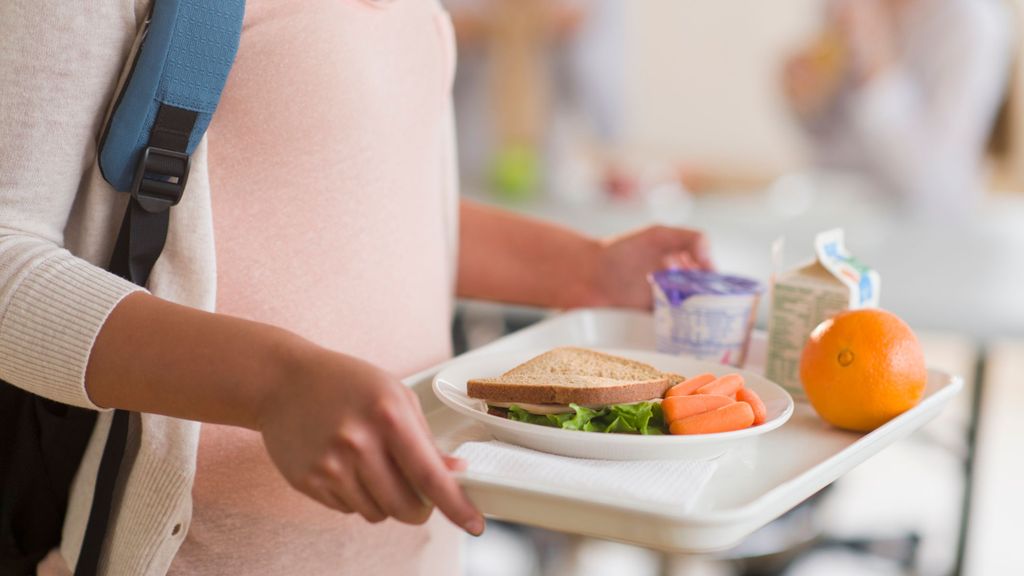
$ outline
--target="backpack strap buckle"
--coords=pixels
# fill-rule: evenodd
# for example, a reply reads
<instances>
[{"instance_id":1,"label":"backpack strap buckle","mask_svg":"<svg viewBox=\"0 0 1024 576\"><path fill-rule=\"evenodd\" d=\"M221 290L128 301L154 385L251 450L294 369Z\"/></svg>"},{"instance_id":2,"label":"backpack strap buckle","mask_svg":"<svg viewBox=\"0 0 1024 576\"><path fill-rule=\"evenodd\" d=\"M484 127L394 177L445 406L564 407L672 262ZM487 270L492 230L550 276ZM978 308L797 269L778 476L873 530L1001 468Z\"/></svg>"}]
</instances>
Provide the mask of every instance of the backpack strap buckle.
<instances>
[{"instance_id":1,"label":"backpack strap buckle","mask_svg":"<svg viewBox=\"0 0 1024 576\"><path fill-rule=\"evenodd\" d=\"M144 210L151 213L162 212L179 203L183 194L187 181L190 168L190 157L186 154L149 145L144 151L137 166L130 192Z\"/></svg>"}]
</instances>

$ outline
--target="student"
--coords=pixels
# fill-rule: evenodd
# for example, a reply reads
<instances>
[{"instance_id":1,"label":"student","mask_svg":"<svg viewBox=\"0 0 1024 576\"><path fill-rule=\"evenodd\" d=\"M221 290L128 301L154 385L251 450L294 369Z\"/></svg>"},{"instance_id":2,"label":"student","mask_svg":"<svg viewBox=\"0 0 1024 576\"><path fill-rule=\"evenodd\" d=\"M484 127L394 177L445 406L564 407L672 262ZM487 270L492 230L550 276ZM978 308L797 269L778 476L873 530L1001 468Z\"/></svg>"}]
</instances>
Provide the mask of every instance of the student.
<instances>
[{"instance_id":1,"label":"student","mask_svg":"<svg viewBox=\"0 0 1024 576\"><path fill-rule=\"evenodd\" d=\"M249 0L238 57L207 140L196 152L184 200L172 210L168 243L145 292L104 270L127 198L108 187L96 169L96 134L150 1L8 0L0 4L0 333L0 377L26 390L68 404L104 410L71 491L62 544L39 565L39 575L67 574L76 563L92 497L91 491L112 407L135 411L100 571L102 575L459 574L456 526L478 535L484 523L449 472L463 464L437 453L414 395L398 379L450 356L449 326L453 295L557 307L604 305L644 308L651 304L644 273L666 264L709 266L703 236L688 230L653 228L605 242L457 199L449 95L455 60L448 17L433 0ZM432 512L419 495L436 505L451 523Z\"/></svg>"},{"instance_id":2,"label":"student","mask_svg":"<svg viewBox=\"0 0 1024 576\"><path fill-rule=\"evenodd\" d=\"M793 57L786 66L784 80L787 97L809 135L819 165L858 172L868 177L873 185L906 208L932 216L946 217L967 212L980 193L983 155L1006 86L1012 45L1012 16L1002 0L832 0L822 32L814 43Z\"/></svg>"}]
</instances>

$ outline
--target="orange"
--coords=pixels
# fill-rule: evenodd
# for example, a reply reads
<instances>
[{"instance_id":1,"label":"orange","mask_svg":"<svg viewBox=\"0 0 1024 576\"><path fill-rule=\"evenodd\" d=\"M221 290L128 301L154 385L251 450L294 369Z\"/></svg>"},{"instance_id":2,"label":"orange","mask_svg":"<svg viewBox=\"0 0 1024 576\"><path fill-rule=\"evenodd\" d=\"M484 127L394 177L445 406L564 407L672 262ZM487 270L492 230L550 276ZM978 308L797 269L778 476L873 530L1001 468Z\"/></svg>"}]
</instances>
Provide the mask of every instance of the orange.
<instances>
[{"instance_id":1,"label":"orange","mask_svg":"<svg viewBox=\"0 0 1024 576\"><path fill-rule=\"evenodd\" d=\"M824 420L837 427L855 431L870 431L916 405L923 395L928 377L923 352L915 335L908 325L892 313L878 309L858 309L843 312L817 326L803 349L800 366L800 376L807 396L815 410Z\"/></svg>"}]
</instances>

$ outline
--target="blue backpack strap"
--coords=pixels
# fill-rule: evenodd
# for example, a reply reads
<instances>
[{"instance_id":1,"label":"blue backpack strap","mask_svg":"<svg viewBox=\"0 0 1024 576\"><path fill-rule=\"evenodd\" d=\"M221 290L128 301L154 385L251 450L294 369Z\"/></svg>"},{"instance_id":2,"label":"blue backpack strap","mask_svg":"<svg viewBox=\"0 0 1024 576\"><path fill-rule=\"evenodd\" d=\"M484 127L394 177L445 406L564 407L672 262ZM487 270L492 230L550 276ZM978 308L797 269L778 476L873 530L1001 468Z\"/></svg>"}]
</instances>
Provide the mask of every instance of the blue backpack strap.
<instances>
[{"instance_id":1,"label":"blue backpack strap","mask_svg":"<svg viewBox=\"0 0 1024 576\"><path fill-rule=\"evenodd\" d=\"M153 0L153 9L142 31L144 37L100 139L99 164L103 176L116 190L132 194L111 258L108 270L144 287L165 243L169 222L169 209L180 201L188 178L189 158L210 124L237 50L244 13L244 0ZM98 572L119 472L127 443L130 413L115 409L98 471L91 510L74 576L95 576Z\"/></svg>"},{"instance_id":2,"label":"blue backpack strap","mask_svg":"<svg viewBox=\"0 0 1024 576\"><path fill-rule=\"evenodd\" d=\"M202 138L212 118L237 51L244 12L244 0L153 0L153 8L143 30L144 37L100 140L99 165L104 178L118 191L129 192L149 211L158 211L174 205L179 201L187 180L188 158Z\"/></svg>"}]
</instances>

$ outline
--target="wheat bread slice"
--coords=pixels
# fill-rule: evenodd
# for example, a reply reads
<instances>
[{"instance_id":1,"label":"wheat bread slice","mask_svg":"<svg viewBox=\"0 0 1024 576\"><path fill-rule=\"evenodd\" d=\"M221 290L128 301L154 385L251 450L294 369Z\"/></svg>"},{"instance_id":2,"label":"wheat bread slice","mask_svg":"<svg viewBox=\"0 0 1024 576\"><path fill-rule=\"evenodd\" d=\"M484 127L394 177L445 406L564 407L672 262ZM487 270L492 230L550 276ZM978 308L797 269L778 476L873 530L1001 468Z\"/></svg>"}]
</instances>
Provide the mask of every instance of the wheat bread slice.
<instances>
[{"instance_id":1,"label":"wheat bread slice","mask_svg":"<svg viewBox=\"0 0 1024 576\"><path fill-rule=\"evenodd\" d=\"M666 389L685 378L677 374L664 373L647 364L621 357L576 347L562 347L546 352L511 369L498 378L474 379L467 382L467 395L497 402L518 402L536 404L607 404L637 402L661 397Z\"/></svg>"},{"instance_id":2,"label":"wheat bread slice","mask_svg":"<svg viewBox=\"0 0 1024 576\"><path fill-rule=\"evenodd\" d=\"M505 372L502 376L518 376L542 374L567 374L608 378L619 380L645 380L661 378L663 373L648 364L625 358L578 347L559 347L539 355Z\"/></svg>"},{"instance_id":3,"label":"wheat bread slice","mask_svg":"<svg viewBox=\"0 0 1024 576\"><path fill-rule=\"evenodd\" d=\"M675 373L670 372L666 372L662 374L669 380L669 388L686 380L685 376Z\"/></svg>"},{"instance_id":4,"label":"wheat bread slice","mask_svg":"<svg viewBox=\"0 0 1024 576\"><path fill-rule=\"evenodd\" d=\"M639 402L661 397L668 386L669 378L662 377L646 380L632 381L598 377L564 374L540 374L484 379L475 379L467 382L467 393L470 397L499 402L538 404L567 404L571 403L599 405Z\"/></svg>"},{"instance_id":5,"label":"wheat bread slice","mask_svg":"<svg viewBox=\"0 0 1024 576\"><path fill-rule=\"evenodd\" d=\"M648 364L626 358L578 347L559 347L537 356L505 372L502 376L516 376L529 374L548 373L571 374L603 377L624 380L640 380L667 377L671 387L685 380L685 376L668 372L663 373Z\"/></svg>"}]
</instances>

